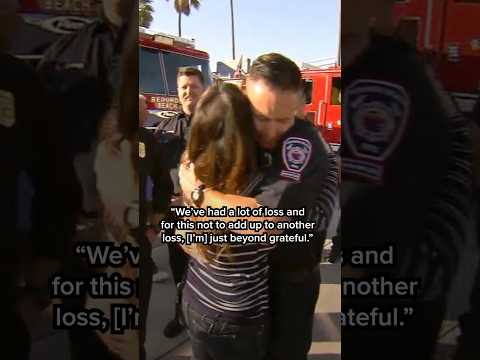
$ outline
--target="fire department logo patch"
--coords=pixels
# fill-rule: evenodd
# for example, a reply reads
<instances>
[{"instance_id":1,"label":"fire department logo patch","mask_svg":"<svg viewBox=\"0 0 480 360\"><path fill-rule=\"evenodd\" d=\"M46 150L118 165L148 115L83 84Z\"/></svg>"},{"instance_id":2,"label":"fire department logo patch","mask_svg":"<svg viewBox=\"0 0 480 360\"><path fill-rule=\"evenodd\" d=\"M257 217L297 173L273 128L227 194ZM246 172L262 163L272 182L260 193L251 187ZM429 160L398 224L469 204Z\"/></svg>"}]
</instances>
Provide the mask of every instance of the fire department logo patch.
<instances>
[{"instance_id":1,"label":"fire department logo patch","mask_svg":"<svg viewBox=\"0 0 480 360\"><path fill-rule=\"evenodd\" d=\"M301 173L305 168L309 162L312 150L312 146L310 141L302 138L294 137L290 137L285 140L283 144L282 153L283 158L286 169L281 172L281 175L298 181L300 178Z\"/></svg>"},{"instance_id":2,"label":"fire department logo patch","mask_svg":"<svg viewBox=\"0 0 480 360\"><path fill-rule=\"evenodd\" d=\"M351 152L353 158L347 158L344 166L350 164L351 170L358 175L379 180L383 173L383 163L397 147L403 136L410 112L410 100L404 88L392 83L373 80L358 80L346 89L343 116L343 130L344 140Z\"/></svg>"},{"instance_id":3,"label":"fire department logo patch","mask_svg":"<svg viewBox=\"0 0 480 360\"><path fill-rule=\"evenodd\" d=\"M16 123L15 104L15 100L14 96L11 92L0 90L0 125L8 128L12 127Z\"/></svg>"},{"instance_id":4,"label":"fire department logo patch","mask_svg":"<svg viewBox=\"0 0 480 360\"><path fill-rule=\"evenodd\" d=\"M360 80L355 82L346 90L344 106L345 108L343 125L345 129L345 136L347 144L356 156L363 158L383 161L395 150L404 133L410 109L410 100L404 88L391 83L371 80Z\"/></svg>"}]
</instances>

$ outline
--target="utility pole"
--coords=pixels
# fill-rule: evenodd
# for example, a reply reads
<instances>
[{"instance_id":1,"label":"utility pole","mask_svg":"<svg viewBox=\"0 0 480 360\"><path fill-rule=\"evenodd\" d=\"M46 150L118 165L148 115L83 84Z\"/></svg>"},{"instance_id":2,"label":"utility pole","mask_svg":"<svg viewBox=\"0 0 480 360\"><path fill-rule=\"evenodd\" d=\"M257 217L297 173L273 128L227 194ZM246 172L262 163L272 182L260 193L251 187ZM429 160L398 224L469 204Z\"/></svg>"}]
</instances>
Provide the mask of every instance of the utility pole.
<instances>
[{"instance_id":1,"label":"utility pole","mask_svg":"<svg viewBox=\"0 0 480 360\"><path fill-rule=\"evenodd\" d=\"M235 40L234 21L234 15L233 4L233 0L230 0L231 19L231 25L232 43L232 56L234 61L236 57L235 52Z\"/></svg>"},{"instance_id":2,"label":"utility pole","mask_svg":"<svg viewBox=\"0 0 480 360\"><path fill-rule=\"evenodd\" d=\"M338 30L338 43L337 64L340 68L341 66L341 30L342 32L341 23L342 25L341 16L341 0L337 0L338 2L338 25L339 23Z\"/></svg>"}]
</instances>

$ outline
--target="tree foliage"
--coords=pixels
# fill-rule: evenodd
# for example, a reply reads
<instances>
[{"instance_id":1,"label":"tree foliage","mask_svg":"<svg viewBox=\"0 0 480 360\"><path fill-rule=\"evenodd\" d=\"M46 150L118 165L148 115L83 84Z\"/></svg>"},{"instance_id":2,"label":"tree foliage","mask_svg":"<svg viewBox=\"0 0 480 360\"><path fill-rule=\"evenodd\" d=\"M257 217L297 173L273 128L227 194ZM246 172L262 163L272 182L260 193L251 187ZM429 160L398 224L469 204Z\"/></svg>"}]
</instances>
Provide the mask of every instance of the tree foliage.
<instances>
[{"instance_id":1,"label":"tree foliage","mask_svg":"<svg viewBox=\"0 0 480 360\"><path fill-rule=\"evenodd\" d=\"M154 10L151 4L153 0L140 0L139 3L139 25L146 28L149 28L153 20L153 16Z\"/></svg>"}]
</instances>

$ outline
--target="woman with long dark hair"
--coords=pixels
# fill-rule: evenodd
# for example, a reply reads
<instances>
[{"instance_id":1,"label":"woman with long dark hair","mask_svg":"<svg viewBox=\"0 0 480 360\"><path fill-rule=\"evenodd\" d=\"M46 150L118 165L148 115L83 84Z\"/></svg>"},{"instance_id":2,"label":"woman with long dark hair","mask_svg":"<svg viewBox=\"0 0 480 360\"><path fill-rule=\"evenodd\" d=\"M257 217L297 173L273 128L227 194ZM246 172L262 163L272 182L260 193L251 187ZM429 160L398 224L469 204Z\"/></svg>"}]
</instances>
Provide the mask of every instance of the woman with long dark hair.
<instances>
[{"instance_id":1,"label":"woman with long dark hair","mask_svg":"<svg viewBox=\"0 0 480 360\"><path fill-rule=\"evenodd\" d=\"M224 243L211 245L197 244L183 247L191 256L183 296L183 313L192 345L194 360L253 360L265 358L268 338L269 312L268 277L269 272L268 255L274 246L257 243L242 245ZM229 84L219 84L209 88L201 98L197 106L193 121L185 158L183 159L194 166L196 176L200 180L205 192L211 189L234 195L251 195L262 178L257 168L257 157L255 141L252 109L247 98L236 86ZM189 218L194 221L202 219Z\"/></svg>"}]
</instances>

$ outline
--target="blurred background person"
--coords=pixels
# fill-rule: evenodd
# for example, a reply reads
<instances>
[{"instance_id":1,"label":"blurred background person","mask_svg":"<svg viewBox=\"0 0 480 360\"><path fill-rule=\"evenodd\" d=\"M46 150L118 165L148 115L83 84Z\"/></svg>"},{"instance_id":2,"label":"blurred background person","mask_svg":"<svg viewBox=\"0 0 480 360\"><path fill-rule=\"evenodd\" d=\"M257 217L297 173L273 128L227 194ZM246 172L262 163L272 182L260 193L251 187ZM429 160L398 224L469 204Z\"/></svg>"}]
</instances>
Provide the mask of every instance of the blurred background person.
<instances>
[{"instance_id":1,"label":"blurred background person","mask_svg":"<svg viewBox=\"0 0 480 360\"><path fill-rule=\"evenodd\" d=\"M63 119L62 127L63 135L70 146L68 152L74 164L77 176L82 187L82 215L79 229L82 229L97 217L97 197L93 167L99 122L111 107L114 95L118 88L119 76L119 59L123 46L126 22L132 11L136 11L136 0L102 0L99 17L76 32L65 36L50 46L38 66L38 70L47 85L48 93L51 99L57 104L56 108L59 116Z\"/></svg>"},{"instance_id":2,"label":"blurred background person","mask_svg":"<svg viewBox=\"0 0 480 360\"><path fill-rule=\"evenodd\" d=\"M144 194L145 196L144 200L146 215L148 218L146 225L146 235L151 244L155 241L159 232L157 228L158 224L166 215L169 209L171 195L173 191L173 186L171 182L169 173L164 165L166 155L158 143L153 133L143 127L148 116L146 100L144 96L139 93L139 142L140 172L145 174ZM166 281L169 277L168 273L159 270L157 266L152 259L152 266L154 270L153 279L154 282L161 282Z\"/></svg>"},{"instance_id":3,"label":"blurred background person","mask_svg":"<svg viewBox=\"0 0 480 360\"><path fill-rule=\"evenodd\" d=\"M341 198L342 212L341 232L343 252L365 246L380 248L388 243L394 243L397 255L396 263L387 273L394 278L418 279L422 285L419 294L409 300L369 298L342 298L342 312L359 311L376 307L387 310L396 307L412 306L414 314L405 320L402 327L375 329L345 325L342 329L342 359L432 359L437 337L445 315L448 296L458 265L460 252L465 242L471 195L470 140L466 122L455 105L411 46L393 38L393 0L363 0L361 8L355 0L342 0L342 6L342 146L341 150L342 164ZM366 278L376 274L372 269L342 266L342 277Z\"/></svg>"},{"instance_id":4,"label":"blurred background person","mask_svg":"<svg viewBox=\"0 0 480 360\"><path fill-rule=\"evenodd\" d=\"M4 331L1 349L3 357L11 359L30 359L30 336L22 315L28 310L38 313L48 305L48 278L52 271L58 271L62 261L69 252L74 231L74 216L77 197L73 170L64 156L65 152L64 144L58 133L56 119L50 110L56 106L48 102L42 84L32 69L25 63L7 54L16 34L18 22L16 0L7 0L2 2L0 10L0 164L2 171L0 183L0 226L2 232L0 268L4 280L2 296L0 302Z\"/></svg>"},{"instance_id":5,"label":"blurred background person","mask_svg":"<svg viewBox=\"0 0 480 360\"><path fill-rule=\"evenodd\" d=\"M471 360L480 358L480 347L478 343L478 335L480 319L480 261L477 265L475 279L471 290L469 307L468 311L460 316L459 323L461 334L458 338L458 345L454 357L455 360ZM471 116L472 124L471 124L473 136L473 174L474 194L473 198L475 210L474 218L475 224L477 249L480 249L480 97L479 97L474 108Z\"/></svg>"}]
</instances>

